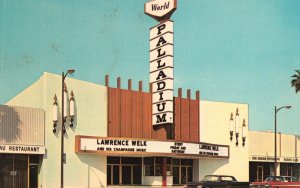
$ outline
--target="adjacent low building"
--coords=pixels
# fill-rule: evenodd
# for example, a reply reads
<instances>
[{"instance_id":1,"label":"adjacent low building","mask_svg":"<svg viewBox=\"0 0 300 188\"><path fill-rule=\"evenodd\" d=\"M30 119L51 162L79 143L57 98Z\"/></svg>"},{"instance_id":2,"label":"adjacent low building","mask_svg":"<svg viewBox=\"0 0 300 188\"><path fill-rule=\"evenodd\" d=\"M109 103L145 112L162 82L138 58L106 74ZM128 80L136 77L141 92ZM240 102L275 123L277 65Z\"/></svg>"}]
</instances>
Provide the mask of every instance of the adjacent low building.
<instances>
[{"instance_id":1,"label":"adjacent low building","mask_svg":"<svg viewBox=\"0 0 300 188\"><path fill-rule=\"evenodd\" d=\"M274 144L275 136L274 132L267 132L249 131L249 161L250 170L249 168L250 181L263 181L267 176L276 174L274 172L275 146ZM277 165L277 175L289 176L293 176L299 179L300 175L300 138L299 136L292 135L288 135L279 133L277 136L277 161L279 165Z\"/></svg>"}]
</instances>

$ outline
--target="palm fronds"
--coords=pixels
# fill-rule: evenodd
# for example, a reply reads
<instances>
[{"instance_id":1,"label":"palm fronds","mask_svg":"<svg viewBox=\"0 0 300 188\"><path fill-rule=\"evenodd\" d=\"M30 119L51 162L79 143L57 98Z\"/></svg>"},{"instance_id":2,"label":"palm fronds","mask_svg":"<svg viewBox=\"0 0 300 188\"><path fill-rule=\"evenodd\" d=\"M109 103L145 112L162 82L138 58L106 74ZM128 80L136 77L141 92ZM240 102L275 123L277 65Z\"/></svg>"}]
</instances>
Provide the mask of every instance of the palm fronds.
<instances>
[{"instance_id":1,"label":"palm fronds","mask_svg":"<svg viewBox=\"0 0 300 188\"><path fill-rule=\"evenodd\" d=\"M291 87L294 87L295 89L295 91L296 93L300 91L300 70L294 70L298 73L291 76L293 79L291 81Z\"/></svg>"}]
</instances>

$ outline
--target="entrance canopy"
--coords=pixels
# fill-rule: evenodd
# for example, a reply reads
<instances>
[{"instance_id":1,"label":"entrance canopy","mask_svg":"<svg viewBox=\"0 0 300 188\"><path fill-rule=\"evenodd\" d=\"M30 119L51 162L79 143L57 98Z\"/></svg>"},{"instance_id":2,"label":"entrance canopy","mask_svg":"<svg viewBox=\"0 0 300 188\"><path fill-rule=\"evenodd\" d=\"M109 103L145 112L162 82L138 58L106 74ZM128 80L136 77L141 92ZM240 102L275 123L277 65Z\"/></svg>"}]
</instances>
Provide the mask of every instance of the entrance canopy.
<instances>
[{"instance_id":1,"label":"entrance canopy","mask_svg":"<svg viewBox=\"0 0 300 188\"><path fill-rule=\"evenodd\" d=\"M103 137L85 136L79 135L75 137L76 141L75 140L76 145L75 147L76 153L90 153L95 154L106 155L131 156L168 156L173 157L206 158L229 158L229 145L219 145L199 142L199 143L186 142L176 141L166 141L143 139L123 138Z\"/></svg>"}]
</instances>

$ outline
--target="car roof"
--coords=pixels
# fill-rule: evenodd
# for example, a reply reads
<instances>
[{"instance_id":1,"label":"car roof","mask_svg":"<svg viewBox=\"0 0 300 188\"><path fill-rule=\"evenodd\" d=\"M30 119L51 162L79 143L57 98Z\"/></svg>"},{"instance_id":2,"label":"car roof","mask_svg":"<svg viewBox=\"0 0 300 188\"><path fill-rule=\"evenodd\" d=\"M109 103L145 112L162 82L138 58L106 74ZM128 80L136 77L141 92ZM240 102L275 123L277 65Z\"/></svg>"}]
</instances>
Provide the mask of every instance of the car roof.
<instances>
[{"instance_id":1,"label":"car roof","mask_svg":"<svg viewBox=\"0 0 300 188\"><path fill-rule=\"evenodd\" d=\"M233 177L235 176L225 175L206 175L205 177L211 176L220 177Z\"/></svg>"}]
</instances>

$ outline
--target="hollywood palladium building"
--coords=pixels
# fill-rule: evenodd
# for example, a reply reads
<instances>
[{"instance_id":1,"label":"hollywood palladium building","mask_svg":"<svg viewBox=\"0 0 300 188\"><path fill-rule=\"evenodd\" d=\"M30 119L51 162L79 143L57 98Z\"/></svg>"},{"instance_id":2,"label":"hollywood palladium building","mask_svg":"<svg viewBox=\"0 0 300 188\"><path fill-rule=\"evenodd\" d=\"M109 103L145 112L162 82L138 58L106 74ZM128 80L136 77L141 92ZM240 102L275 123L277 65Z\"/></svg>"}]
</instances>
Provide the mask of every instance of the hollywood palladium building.
<instances>
[{"instance_id":1,"label":"hollywood palladium building","mask_svg":"<svg viewBox=\"0 0 300 188\"><path fill-rule=\"evenodd\" d=\"M227 174L234 175L240 180L248 181L248 172L240 173L241 168L248 169L248 142L242 140L242 124L244 119L248 123L248 105L243 104L203 101L199 100L199 94L194 97L187 90L187 97L184 97L180 88L178 97L174 97L175 112L173 125L152 126L152 108L151 93L143 91L141 82L139 91L131 90L130 80L127 89L109 87L108 77L106 77L106 86L99 85L70 78L66 78L66 111L68 115L65 122L64 151L66 155L64 163L64 187L104 187L112 185L182 185L189 181L201 179L205 174ZM13 183L17 187L60 187L61 171L60 157L61 153L61 76L48 73L44 73L38 80L6 104L1 106L1 143L0 147L1 183L5 187L10 187ZM234 116L240 123L238 128L241 132L236 146L236 136L230 141L229 134L230 113L235 113L238 107L239 116ZM75 102L74 107L75 114L71 123L70 110L70 100L72 96ZM58 106L58 122L53 121L56 106ZM247 138L248 132L245 128L243 135ZM122 80L118 79L119 87Z\"/></svg>"},{"instance_id":2,"label":"hollywood palladium building","mask_svg":"<svg viewBox=\"0 0 300 188\"><path fill-rule=\"evenodd\" d=\"M248 105L235 103L204 101L200 99L200 94L197 90L193 95L189 89L185 93L179 87L177 96L173 95L173 82L177 80L173 76L173 22L169 19L171 15L177 8L176 0L158 0L145 3L145 13L161 22L150 29L150 87L143 91L143 83L139 82L138 90L132 90L132 81L128 80L128 84L121 84L121 79L117 77L117 87L111 87L109 76L105 76L105 84L101 85L70 78L65 73L61 76L45 72L37 81L13 98L5 105L0 105L0 183L2 187L56 188L61 186L68 187L99 187L133 185L163 186L170 185L183 185L190 181L201 180L206 174L220 174L233 175L240 181L249 181L249 177L256 179L265 175L260 172L269 161L260 161L265 154L264 147L256 150L249 146L252 137L258 139L257 134L248 132ZM290 156L296 153L281 152L287 156L282 158L282 163L296 161L298 156ZM256 169L249 172L249 165ZM272 172L266 166L264 172ZM297 165L291 165L296 172Z\"/></svg>"}]
</instances>

